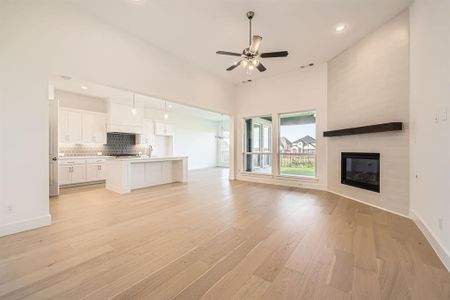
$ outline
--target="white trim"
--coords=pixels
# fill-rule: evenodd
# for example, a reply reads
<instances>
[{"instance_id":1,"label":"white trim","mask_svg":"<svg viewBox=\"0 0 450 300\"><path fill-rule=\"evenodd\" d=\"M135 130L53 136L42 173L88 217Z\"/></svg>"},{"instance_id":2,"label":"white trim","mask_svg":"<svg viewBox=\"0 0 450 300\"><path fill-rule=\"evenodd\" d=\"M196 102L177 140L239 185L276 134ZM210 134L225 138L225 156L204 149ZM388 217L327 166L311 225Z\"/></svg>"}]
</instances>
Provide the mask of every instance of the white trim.
<instances>
[{"instance_id":1,"label":"white trim","mask_svg":"<svg viewBox=\"0 0 450 300\"><path fill-rule=\"evenodd\" d=\"M403 214L399 212L394 211L380 206L372 204L368 202L345 195L328 189L327 191L331 193L335 194L339 196L347 198L351 200L359 202L378 209L383 210L390 213L394 214L410 219L410 216Z\"/></svg>"},{"instance_id":2,"label":"white trim","mask_svg":"<svg viewBox=\"0 0 450 300\"><path fill-rule=\"evenodd\" d=\"M16 233L34 229L41 227L47 226L51 224L51 216L50 214L42 216L22 221L6 224L1 226L0 229L0 237L13 234Z\"/></svg>"},{"instance_id":3,"label":"white trim","mask_svg":"<svg viewBox=\"0 0 450 300\"><path fill-rule=\"evenodd\" d=\"M412 219L431 245L434 250L446 268L450 273L450 251L445 248L445 247L439 240L426 224L423 220L417 213L417 212L411 209L410 214Z\"/></svg>"},{"instance_id":4,"label":"white trim","mask_svg":"<svg viewBox=\"0 0 450 300\"><path fill-rule=\"evenodd\" d=\"M262 173L246 171L242 171L241 170L240 175L245 176L253 177L258 178L273 178L275 177L271 174L273 173Z\"/></svg>"},{"instance_id":5,"label":"white trim","mask_svg":"<svg viewBox=\"0 0 450 300\"><path fill-rule=\"evenodd\" d=\"M302 188L307 189L322 190L326 191L326 188L316 182L296 180L289 179L283 178L278 178L271 175L251 174L239 173L237 179L238 180L273 185L285 186L289 187Z\"/></svg>"},{"instance_id":6,"label":"white trim","mask_svg":"<svg viewBox=\"0 0 450 300\"><path fill-rule=\"evenodd\" d=\"M320 180L316 177L313 177L301 175L276 175L275 178L280 179L295 181L304 182L317 182Z\"/></svg>"}]
</instances>

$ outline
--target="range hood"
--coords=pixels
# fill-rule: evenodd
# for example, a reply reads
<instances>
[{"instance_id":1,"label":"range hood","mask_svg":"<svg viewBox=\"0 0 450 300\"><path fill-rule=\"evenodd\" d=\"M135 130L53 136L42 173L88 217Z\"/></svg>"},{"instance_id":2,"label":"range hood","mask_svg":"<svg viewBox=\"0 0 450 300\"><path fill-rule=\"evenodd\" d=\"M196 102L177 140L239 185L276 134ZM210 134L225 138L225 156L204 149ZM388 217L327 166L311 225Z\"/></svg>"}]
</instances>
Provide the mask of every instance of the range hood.
<instances>
[{"instance_id":1,"label":"range hood","mask_svg":"<svg viewBox=\"0 0 450 300\"><path fill-rule=\"evenodd\" d=\"M107 107L108 107L108 111L107 132L110 133L138 134L143 134L143 128L144 108L135 108L134 113L133 112L133 107L130 105L116 103L109 101Z\"/></svg>"}]
</instances>

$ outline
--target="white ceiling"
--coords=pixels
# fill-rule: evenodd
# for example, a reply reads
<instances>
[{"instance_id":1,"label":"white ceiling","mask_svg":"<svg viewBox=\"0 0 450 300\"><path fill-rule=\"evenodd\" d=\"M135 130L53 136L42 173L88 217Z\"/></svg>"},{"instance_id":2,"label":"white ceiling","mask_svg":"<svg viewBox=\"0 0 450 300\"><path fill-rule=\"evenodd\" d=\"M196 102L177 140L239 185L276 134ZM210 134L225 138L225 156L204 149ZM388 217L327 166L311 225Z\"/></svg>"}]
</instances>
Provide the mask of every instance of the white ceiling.
<instances>
[{"instance_id":1,"label":"white ceiling","mask_svg":"<svg viewBox=\"0 0 450 300\"><path fill-rule=\"evenodd\" d=\"M83 10L90 13L104 22L134 35L189 62L193 65L217 75L228 81L236 83L246 80L287 72L309 63L321 63L326 62L370 32L409 6L414 0L68 0ZM229 72L224 70L236 61L236 57L228 57L214 54L218 50L241 52L248 44L248 22L245 15L250 9L256 12L253 24L253 33L261 35L263 39L260 52L288 50L290 55L286 58L263 59L263 63L269 69L263 73L255 72L249 76L242 68ZM348 24L348 29L345 33L337 34L334 27L340 23Z\"/></svg>"},{"instance_id":2,"label":"white ceiling","mask_svg":"<svg viewBox=\"0 0 450 300\"><path fill-rule=\"evenodd\" d=\"M133 100L133 94L132 92L93 83L74 79L67 80L55 75L54 77L50 78L50 83L57 89L78 94L105 99L117 103L131 105ZM220 121L222 118L222 114L198 108L167 101L168 109L169 112L175 112L181 114L187 114L196 117L216 121ZM136 106L160 111L164 111L164 100L154 97L139 94L135 94ZM223 120L227 120L228 116L223 114ZM82 89L81 86L87 87L87 89Z\"/></svg>"}]
</instances>

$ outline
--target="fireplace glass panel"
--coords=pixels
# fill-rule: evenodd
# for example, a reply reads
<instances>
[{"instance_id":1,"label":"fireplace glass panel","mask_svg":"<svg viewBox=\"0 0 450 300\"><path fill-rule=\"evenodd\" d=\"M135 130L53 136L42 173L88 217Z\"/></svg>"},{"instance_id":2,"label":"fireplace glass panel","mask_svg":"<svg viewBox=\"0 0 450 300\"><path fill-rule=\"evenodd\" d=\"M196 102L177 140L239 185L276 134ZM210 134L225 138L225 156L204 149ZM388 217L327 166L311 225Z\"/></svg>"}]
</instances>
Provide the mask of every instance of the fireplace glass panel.
<instances>
[{"instance_id":1,"label":"fireplace glass panel","mask_svg":"<svg viewBox=\"0 0 450 300\"><path fill-rule=\"evenodd\" d=\"M342 164L341 183L369 190L379 192L380 188L380 164L379 153L342 153Z\"/></svg>"}]
</instances>

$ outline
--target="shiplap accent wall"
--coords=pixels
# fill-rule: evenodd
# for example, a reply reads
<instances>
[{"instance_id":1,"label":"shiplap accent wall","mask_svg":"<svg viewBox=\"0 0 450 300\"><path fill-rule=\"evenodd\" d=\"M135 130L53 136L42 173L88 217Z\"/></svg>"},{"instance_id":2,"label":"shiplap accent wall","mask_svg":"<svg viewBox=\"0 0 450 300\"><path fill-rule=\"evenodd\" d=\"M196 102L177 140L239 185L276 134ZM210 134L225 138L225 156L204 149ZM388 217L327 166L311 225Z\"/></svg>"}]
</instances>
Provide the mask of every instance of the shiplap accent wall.
<instances>
[{"instance_id":1,"label":"shiplap accent wall","mask_svg":"<svg viewBox=\"0 0 450 300\"><path fill-rule=\"evenodd\" d=\"M327 125L329 130L395 121L404 122L404 130L400 132L391 132L328 138L327 166L328 170L328 189L339 194L404 215L409 215L409 139L408 135L409 107L409 14L405 11L333 59L328 64L328 88ZM377 152L381 154L381 192L377 193L340 184L340 166L341 152L353 152Z\"/></svg>"}]
</instances>

